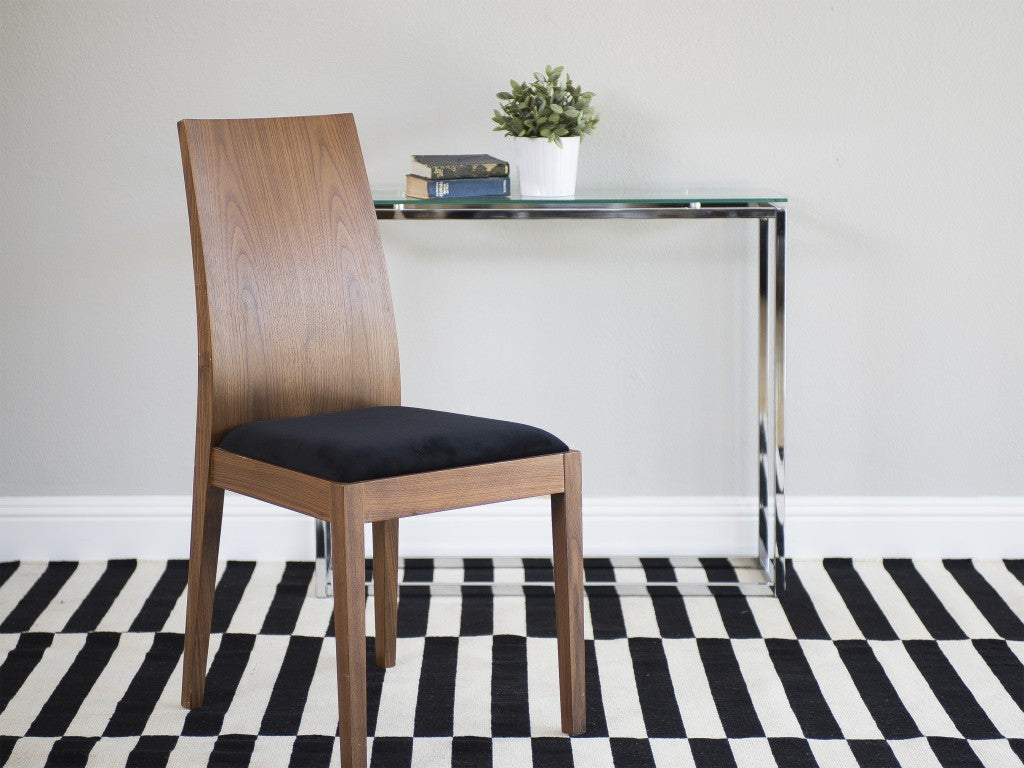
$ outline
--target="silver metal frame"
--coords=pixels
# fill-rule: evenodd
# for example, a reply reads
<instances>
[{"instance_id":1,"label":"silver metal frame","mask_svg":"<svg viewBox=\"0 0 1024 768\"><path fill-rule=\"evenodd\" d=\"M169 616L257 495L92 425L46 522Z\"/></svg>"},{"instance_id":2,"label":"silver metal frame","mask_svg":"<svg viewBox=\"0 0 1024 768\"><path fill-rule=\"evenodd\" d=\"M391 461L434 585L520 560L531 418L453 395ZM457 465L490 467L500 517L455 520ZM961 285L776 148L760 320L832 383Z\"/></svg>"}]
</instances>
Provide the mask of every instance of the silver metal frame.
<instances>
[{"instance_id":1,"label":"silver metal frame","mask_svg":"<svg viewBox=\"0 0 1024 768\"><path fill-rule=\"evenodd\" d=\"M634 582L616 587L646 591L647 586L675 587L683 594L707 594L724 590L747 595L772 595L785 588L784 404L785 400L785 209L774 203L721 200L709 201L537 201L511 198L505 199L434 201L374 201L378 220L606 218L652 219L757 219L758 223L758 556L754 564L762 577L755 580L741 579L735 582ZM316 595L327 596L332 588L330 525L316 520ZM460 588L462 582L445 584L444 588ZM517 588L513 585L495 584L496 588ZM477 581L465 585L488 586ZM531 581L530 586L544 586Z\"/></svg>"}]
</instances>

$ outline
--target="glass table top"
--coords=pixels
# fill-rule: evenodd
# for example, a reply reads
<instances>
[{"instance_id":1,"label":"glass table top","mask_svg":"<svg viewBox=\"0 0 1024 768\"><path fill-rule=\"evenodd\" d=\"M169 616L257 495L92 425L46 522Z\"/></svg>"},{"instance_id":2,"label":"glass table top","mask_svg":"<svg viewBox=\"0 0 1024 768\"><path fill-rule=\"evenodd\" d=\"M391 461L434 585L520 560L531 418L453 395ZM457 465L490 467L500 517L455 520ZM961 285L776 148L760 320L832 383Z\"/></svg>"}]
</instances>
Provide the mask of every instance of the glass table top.
<instances>
[{"instance_id":1,"label":"glass table top","mask_svg":"<svg viewBox=\"0 0 1024 768\"><path fill-rule=\"evenodd\" d=\"M516 193L509 196L495 197L436 198L426 199L405 197L404 190L394 188L376 188L371 191L376 206L410 205L421 206L470 205L493 206L502 205L521 206L568 207L585 205L664 206L734 205L769 205L787 203L787 197L772 192L762 190L698 189L652 190L625 189L616 191L582 189L573 197L524 197Z\"/></svg>"}]
</instances>

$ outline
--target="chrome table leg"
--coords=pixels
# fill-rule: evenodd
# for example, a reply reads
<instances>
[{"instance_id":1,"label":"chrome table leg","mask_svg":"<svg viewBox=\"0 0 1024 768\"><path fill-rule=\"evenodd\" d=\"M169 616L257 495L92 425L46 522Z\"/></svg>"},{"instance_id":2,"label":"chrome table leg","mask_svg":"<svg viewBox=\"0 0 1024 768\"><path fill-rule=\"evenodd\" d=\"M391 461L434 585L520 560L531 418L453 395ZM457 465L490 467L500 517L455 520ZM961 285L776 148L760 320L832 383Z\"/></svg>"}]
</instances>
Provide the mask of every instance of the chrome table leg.
<instances>
[{"instance_id":1,"label":"chrome table leg","mask_svg":"<svg viewBox=\"0 0 1024 768\"><path fill-rule=\"evenodd\" d=\"M332 546L331 541L331 531L329 522L317 519L315 523L315 569L314 573L315 585L315 596L321 598L333 596Z\"/></svg>"},{"instance_id":2,"label":"chrome table leg","mask_svg":"<svg viewBox=\"0 0 1024 768\"><path fill-rule=\"evenodd\" d=\"M786 579L784 523L785 519L785 474L784 470L785 446L784 432L785 376L785 254L786 211L779 207L775 219L775 306L774 335L774 382L775 438L774 442L775 480L775 575L774 579L776 594L785 589Z\"/></svg>"}]
</instances>

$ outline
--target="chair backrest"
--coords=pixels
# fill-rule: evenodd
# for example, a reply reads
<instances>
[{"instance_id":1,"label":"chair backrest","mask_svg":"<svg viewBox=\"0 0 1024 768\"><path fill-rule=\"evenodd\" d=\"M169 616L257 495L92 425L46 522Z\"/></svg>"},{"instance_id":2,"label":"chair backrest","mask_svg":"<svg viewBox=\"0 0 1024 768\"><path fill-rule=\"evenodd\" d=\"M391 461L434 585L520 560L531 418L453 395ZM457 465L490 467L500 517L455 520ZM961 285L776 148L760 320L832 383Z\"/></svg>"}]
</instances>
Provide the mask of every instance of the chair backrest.
<instances>
[{"instance_id":1,"label":"chair backrest","mask_svg":"<svg viewBox=\"0 0 1024 768\"><path fill-rule=\"evenodd\" d=\"M178 123L192 238L199 340L199 443L216 444L226 432L244 422L400 403L398 348L392 303L380 237L353 116L345 115L231 120L184 120Z\"/></svg>"}]
</instances>

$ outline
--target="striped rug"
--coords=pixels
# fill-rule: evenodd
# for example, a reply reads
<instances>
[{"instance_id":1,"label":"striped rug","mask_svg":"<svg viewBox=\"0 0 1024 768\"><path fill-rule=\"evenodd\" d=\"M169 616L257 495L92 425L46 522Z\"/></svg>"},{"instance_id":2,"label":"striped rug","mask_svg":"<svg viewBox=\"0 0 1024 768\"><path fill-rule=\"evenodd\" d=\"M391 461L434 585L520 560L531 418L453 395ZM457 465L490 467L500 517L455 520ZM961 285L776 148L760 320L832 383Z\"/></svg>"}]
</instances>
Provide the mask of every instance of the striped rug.
<instances>
[{"instance_id":1,"label":"striped rug","mask_svg":"<svg viewBox=\"0 0 1024 768\"><path fill-rule=\"evenodd\" d=\"M400 591L398 665L385 673L372 665L372 638L367 639L370 765L385 768L454 766L624 768L897 767L1021 766L1024 762L1024 561L835 560L793 562L782 599L727 594L685 597L669 586L619 591L615 585L588 586L586 606L588 733L570 740L560 734L551 587L542 584L500 588L471 584L528 580L551 564L528 560L509 575L487 560L468 560L444 572L431 561L407 561ZM179 706L186 563L119 560L102 563L4 563L0 567L0 765L21 768L44 766L236 766L310 767L338 765L331 601L313 598L311 562L230 562L223 566L217 589L206 706L188 713ZM672 570L667 560L586 561L590 580L623 582ZM471 583L446 590L432 586L447 581Z\"/></svg>"}]
</instances>

